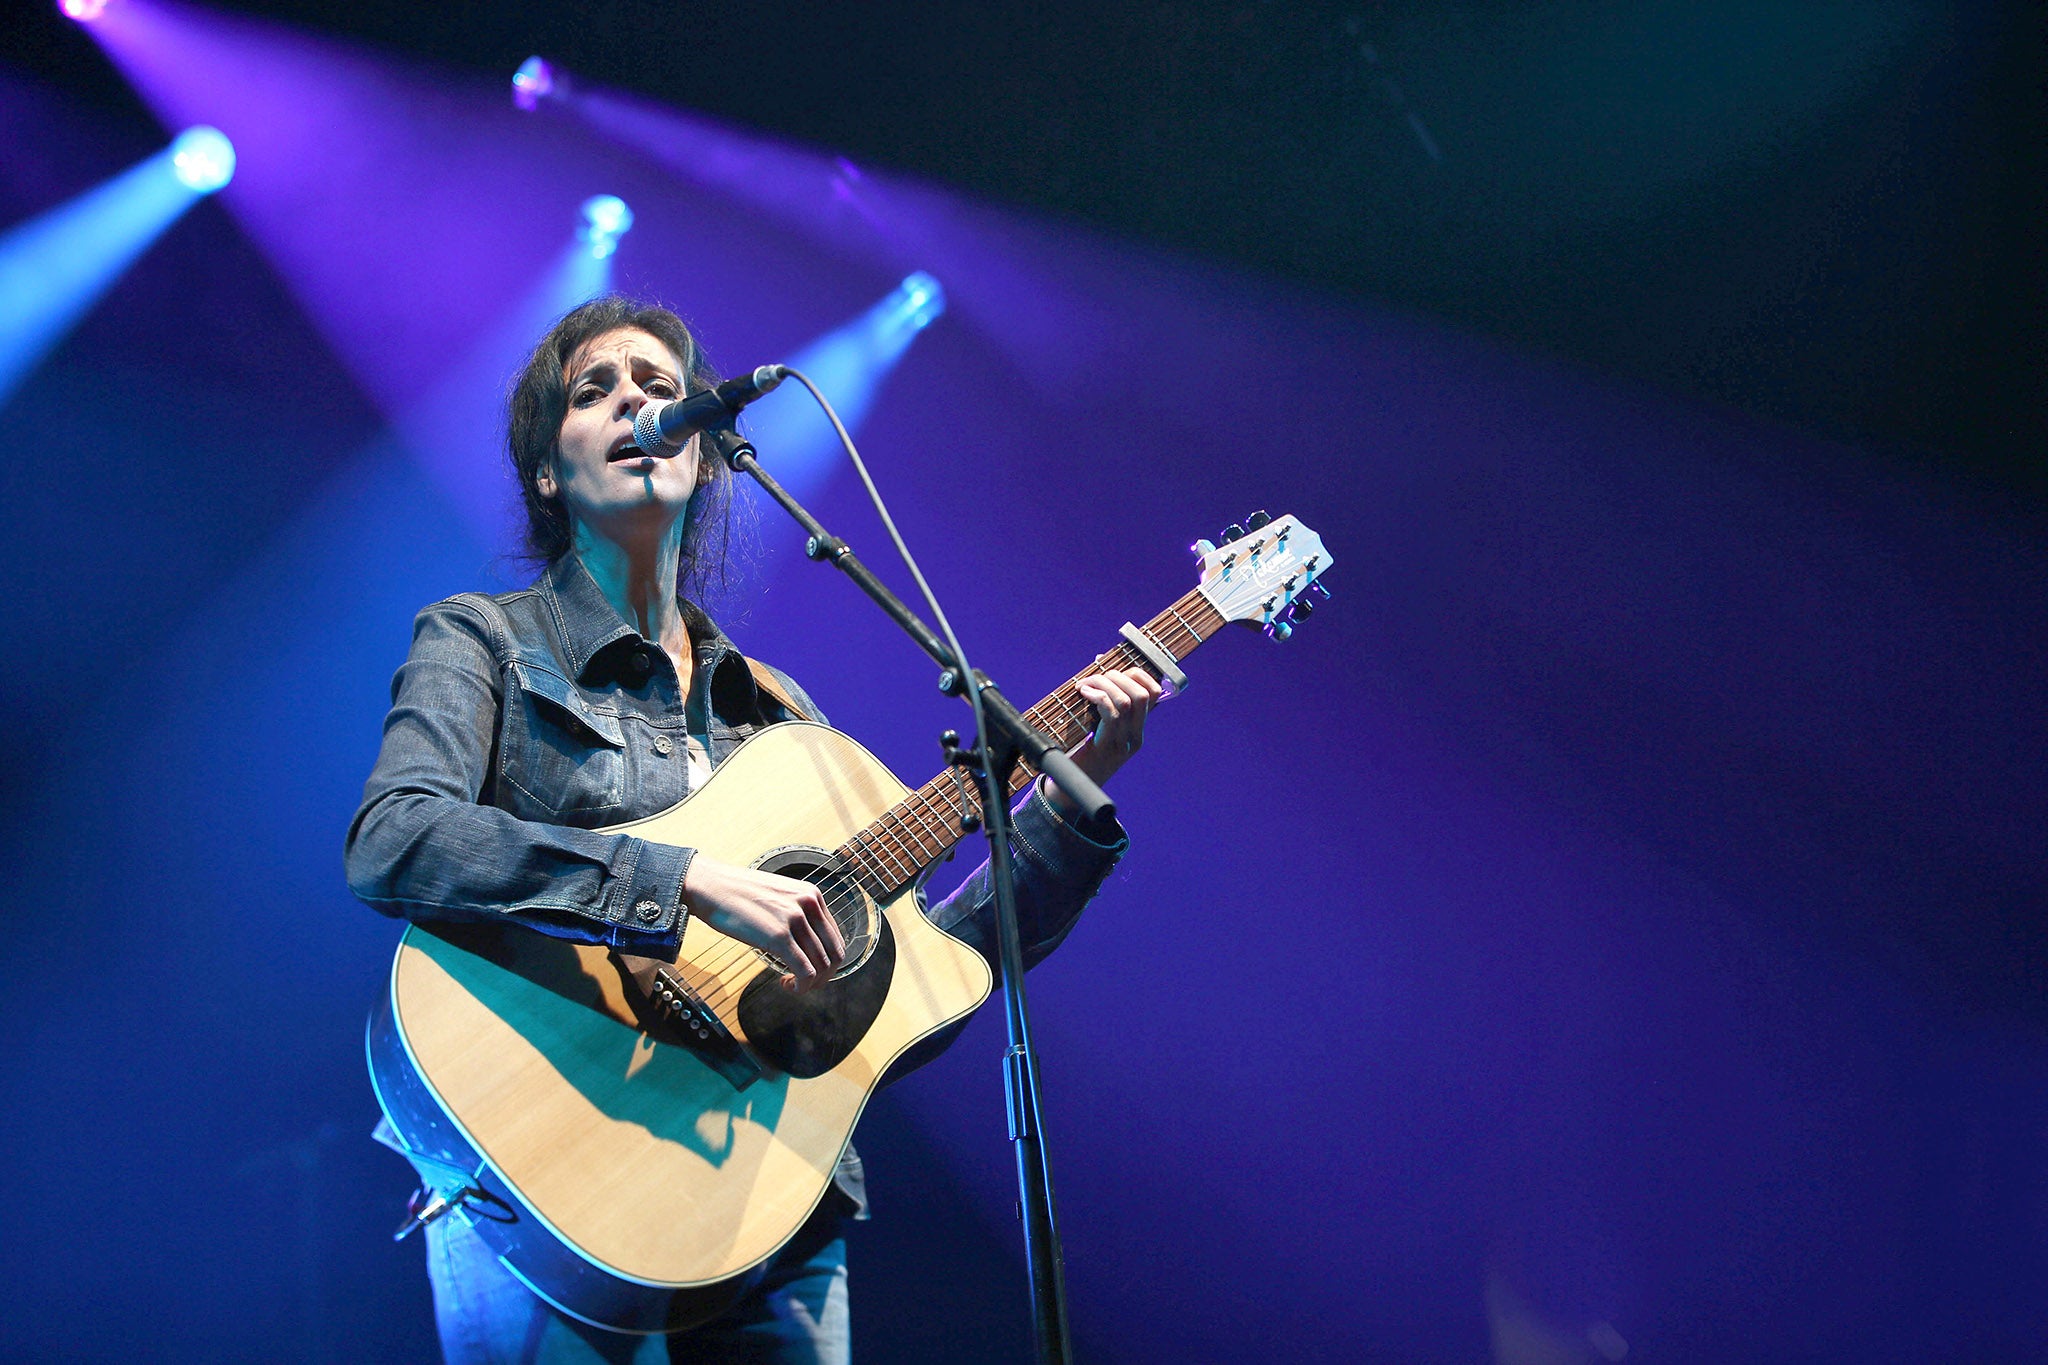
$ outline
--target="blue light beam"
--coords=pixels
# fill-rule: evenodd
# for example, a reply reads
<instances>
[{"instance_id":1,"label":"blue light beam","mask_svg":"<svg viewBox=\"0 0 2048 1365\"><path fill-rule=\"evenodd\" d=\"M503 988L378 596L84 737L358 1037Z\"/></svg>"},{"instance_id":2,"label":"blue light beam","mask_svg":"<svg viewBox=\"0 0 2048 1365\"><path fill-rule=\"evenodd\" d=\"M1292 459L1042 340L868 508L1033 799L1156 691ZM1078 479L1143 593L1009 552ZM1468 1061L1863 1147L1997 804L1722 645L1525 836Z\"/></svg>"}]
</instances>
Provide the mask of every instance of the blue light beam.
<instances>
[{"instance_id":1,"label":"blue light beam","mask_svg":"<svg viewBox=\"0 0 2048 1365\"><path fill-rule=\"evenodd\" d=\"M0 404L10 397L20 382L148 247L203 194L182 180L177 162L181 145L191 157L192 147L183 136L175 144L79 196L11 229L0 241Z\"/></svg>"},{"instance_id":2,"label":"blue light beam","mask_svg":"<svg viewBox=\"0 0 2048 1365\"><path fill-rule=\"evenodd\" d=\"M930 274L914 273L863 315L811 342L787 363L807 374L832 401L850 432L857 432L882 383L918 334L945 311L944 288ZM801 386L790 383L750 408L744 430L760 449L763 462L799 499L814 494L840 465L841 449L829 422Z\"/></svg>"},{"instance_id":3,"label":"blue light beam","mask_svg":"<svg viewBox=\"0 0 2048 1365\"><path fill-rule=\"evenodd\" d=\"M506 544L522 524L516 487L504 451L507 386L528 357L535 343L565 313L610 288L612 258L594 255L584 231L579 228L544 274L430 390L394 424L402 445L449 498L482 544Z\"/></svg>"}]
</instances>

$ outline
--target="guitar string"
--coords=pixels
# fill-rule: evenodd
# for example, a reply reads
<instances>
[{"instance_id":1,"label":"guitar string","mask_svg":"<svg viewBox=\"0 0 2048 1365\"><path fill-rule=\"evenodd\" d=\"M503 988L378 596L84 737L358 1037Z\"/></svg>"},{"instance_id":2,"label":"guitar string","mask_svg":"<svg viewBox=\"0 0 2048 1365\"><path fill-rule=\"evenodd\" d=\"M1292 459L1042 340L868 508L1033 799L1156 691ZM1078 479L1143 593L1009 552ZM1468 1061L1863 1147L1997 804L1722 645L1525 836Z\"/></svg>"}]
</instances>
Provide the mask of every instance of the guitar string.
<instances>
[{"instance_id":1,"label":"guitar string","mask_svg":"<svg viewBox=\"0 0 2048 1365\"><path fill-rule=\"evenodd\" d=\"M859 883L858 875L844 879L853 884L848 888L843 881L838 887L827 885L820 888L827 908L845 940L852 941L864 925L866 904L872 897ZM721 955L714 955L695 965L700 970L717 973L760 953L757 949L731 939L729 948Z\"/></svg>"},{"instance_id":2,"label":"guitar string","mask_svg":"<svg viewBox=\"0 0 2048 1365\"><path fill-rule=\"evenodd\" d=\"M889 874L897 883L914 877L921 868L945 853L960 837L937 807L952 805L957 792L936 790L943 784L943 773L887 812L848 843L847 852ZM1127 643L1117 646L1036 707L1031 714L1043 725L1045 711L1058 716L1057 737L1071 743L1091 732L1092 705L1083 698L1068 695L1076 682L1107 667L1132 667L1146 662ZM903 856L905 839L916 846L917 857Z\"/></svg>"},{"instance_id":3,"label":"guitar string","mask_svg":"<svg viewBox=\"0 0 2048 1365\"><path fill-rule=\"evenodd\" d=\"M727 979L734 969L745 965L749 959L760 960L763 969L772 969L776 965L766 953L736 942L734 948L716 959L695 965L695 970L713 977L710 990L694 987L699 999L721 1013L734 993L752 982L756 973L749 973L744 982ZM849 944L857 938L852 920L865 918L866 898L857 888L850 894L841 891L836 902L832 890L825 893L826 904ZM842 917L842 910L851 912Z\"/></svg>"},{"instance_id":4,"label":"guitar string","mask_svg":"<svg viewBox=\"0 0 2048 1365\"><path fill-rule=\"evenodd\" d=\"M866 918L866 905L869 899L879 899L876 894L860 886L860 873L886 872L894 878L891 885L898 885L914 878L919 868L914 862L907 870L876 867L872 858L862 857L856 852L846 860L853 863L853 890L839 893L835 902L831 889L826 889L826 902L844 938L853 941ZM720 976L748 959L761 956L755 949L735 942L726 952L694 965L697 971ZM940 842L942 852L947 842L943 833L920 821L925 834ZM906 818L900 812L891 812L898 815L898 824L904 824ZM920 837L919 848L924 848Z\"/></svg>"},{"instance_id":5,"label":"guitar string","mask_svg":"<svg viewBox=\"0 0 2048 1365\"><path fill-rule=\"evenodd\" d=\"M934 810L943 773L890 809L844 846L857 870L886 873L893 885L905 885L950 849L962 837L947 827L951 822ZM1127 640L1113 647L1027 713L1035 725L1045 727L1044 711L1059 718L1053 726L1054 738L1072 745L1093 732L1094 705L1078 695L1070 696L1080 681L1103 671L1150 665ZM735 942L730 949L694 965L697 972L713 977L720 995L729 996L733 987L725 981L727 973L750 958L765 961L767 955ZM856 939L855 921L865 921L869 894L857 887L834 902L828 889L825 900L844 939ZM1185 650L1166 645L1176 659L1183 658L1206 638L1179 615L1179 608L1198 595L1198 591L1172 605L1147 627L1156 639L1164 635L1164 618L1170 615L1187 642ZM1032 776L1027 770L1013 780L1012 791L1020 789ZM908 857L902 845L906 834L919 856ZM892 820L898 832L888 832ZM927 848L927 836L937 846Z\"/></svg>"},{"instance_id":6,"label":"guitar string","mask_svg":"<svg viewBox=\"0 0 2048 1365\"><path fill-rule=\"evenodd\" d=\"M887 812L849 842L845 851L868 870L886 872L897 885L915 878L919 871L945 853L961 837L935 807L945 799L938 790L943 774ZM1030 712L1037 724L1044 725L1043 711L1059 717L1055 737L1071 744L1092 731L1093 706L1083 698L1068 695L1079 681L1106 668L1150 666L1127 641L1105 654ZM1155 638L1167 637L1169 651L1182 658L1205 638L1177 613L1184 602L1173 605L1150 625ZM1180 649L1165 628L1168 614L1186 642ZM917 857L908 857L902 848L906 836L916 846Z\"/></svg>"},{"instance_id":7,"label":"guitar string","mask_svg":"<svg viewBox=\"0 0 2048 1365\"><path fill-rule=\"evenodd\" d=\"M898 804L892 811L899 825L904 828L916 843L919 857L912 862L920 864L926 859L933 858L944 851L943 843L938 850L927 849L924 845L923 833L921 822L913 823L911 819L912 811L911 802L907 801Z\"/></svg>"}]
</instances>

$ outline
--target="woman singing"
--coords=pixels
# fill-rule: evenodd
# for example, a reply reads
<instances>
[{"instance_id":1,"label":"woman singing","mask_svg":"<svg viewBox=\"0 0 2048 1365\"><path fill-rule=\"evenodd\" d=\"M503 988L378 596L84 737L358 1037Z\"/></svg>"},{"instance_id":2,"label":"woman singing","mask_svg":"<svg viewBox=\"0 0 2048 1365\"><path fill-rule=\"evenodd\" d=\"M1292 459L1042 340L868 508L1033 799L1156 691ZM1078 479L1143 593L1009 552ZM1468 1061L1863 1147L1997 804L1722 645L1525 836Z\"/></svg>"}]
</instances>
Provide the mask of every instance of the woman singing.
<instances>
[{"instance_id":1,"label":"woman singing","mask_svg":"<svg viewBox=\"0 0 2048 1365\"><path fill-rule=\"evenodd\" d=\"M525 500L528 548L546 567L532 587L488 599L470 593L423 609L394 685L380 753L346 840L348 883L374 909L411 920L501 923L651 957L673 957L689 919L785 963L784 989L809 992L843 964L847 945L815 886L625 834L598 832L672 807L703 783L743 740L766 726L819 713L793 680L749 662L685 593L716 568L731 502L729 471L693 438L679 453L647 453L633 443L638 409L709 387L716 379L691 332L673 312L611 296L578 307L547 333L518 378L510 403L509 451ZM448 1362L848 1361L850 1353L843 1218L865 1216L859 1161L848 1147L825 1200L728 1313L671 1336L625 1336L575 1320L536 1296L484 1244L463 1207L426 1225L439 1336ZM1063 937L1127 844L1119 826L1086 827L1064 795L1040 779L1017 808L1013 842L1026 961L1038 961ZM1105 782L1138 746L1159 686L1147 672L1106 672L1080 684L1100 723L1074 757L1091 778ZM985 865L927 917L994 961L993 894ZM387 1121L378 1136L409 1156L418 1150Z\"/></svg>"}]
</instances>

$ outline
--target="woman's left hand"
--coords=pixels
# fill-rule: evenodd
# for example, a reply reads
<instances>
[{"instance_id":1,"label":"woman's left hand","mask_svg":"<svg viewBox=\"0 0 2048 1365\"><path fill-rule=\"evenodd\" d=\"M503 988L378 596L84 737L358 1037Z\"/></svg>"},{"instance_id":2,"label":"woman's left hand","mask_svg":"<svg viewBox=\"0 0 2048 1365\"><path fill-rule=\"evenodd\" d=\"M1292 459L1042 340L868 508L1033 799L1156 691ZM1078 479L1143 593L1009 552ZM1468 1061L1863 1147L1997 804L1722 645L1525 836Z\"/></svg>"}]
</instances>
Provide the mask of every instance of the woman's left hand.
<instances>
[{"instance_id":1,"label":"woman's left hand","mask_svg":"<svg viewBox=\"0 0 2048 1365\"><path fill-rule=\"evenodd\" d=\"M1078 681L1075 689L1094 706L1098 719L1094 733L1071 753L1077 765L1099 785L1104 784L1142 745L1147 715L1163 694L1159 682L1141 667L1095 675ZM1064 814L1076 809L1067 795L1046 779L1042 790Z\"/></svg>"}]
</instances>

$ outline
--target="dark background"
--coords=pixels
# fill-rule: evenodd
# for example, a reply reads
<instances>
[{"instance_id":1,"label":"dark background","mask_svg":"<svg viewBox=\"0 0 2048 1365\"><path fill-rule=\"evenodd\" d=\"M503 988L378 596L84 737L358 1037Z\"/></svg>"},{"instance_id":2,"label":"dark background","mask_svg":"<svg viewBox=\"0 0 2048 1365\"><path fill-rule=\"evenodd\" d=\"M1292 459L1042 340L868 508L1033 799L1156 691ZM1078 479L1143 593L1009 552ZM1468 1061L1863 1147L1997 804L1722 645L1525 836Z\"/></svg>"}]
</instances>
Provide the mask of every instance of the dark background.
<instances>
[{"instance_id":1,"label":"dark background","mask_svg":"<svg viewBox=\"0 0 2048 1365\"><path fill-rule=\"evenodd\" d=\"M399 0L275 0L231 6L497 75L538 51L573 72L974 192L1406 311L1884 451L1886 457L1969 481L1994 508L2039 518L2048 492L2048 420L2035 392L2043 366L2041 223L2048 214L2043 7L2019 3L1589 4L1017 3L740 6L637 0L422 5ZM106 105L133 106L124 84L54 6L28 6L10 43L25 66Z\"/></svg>"}]
</instances>

